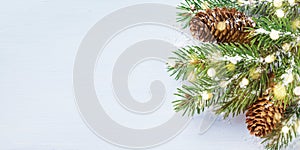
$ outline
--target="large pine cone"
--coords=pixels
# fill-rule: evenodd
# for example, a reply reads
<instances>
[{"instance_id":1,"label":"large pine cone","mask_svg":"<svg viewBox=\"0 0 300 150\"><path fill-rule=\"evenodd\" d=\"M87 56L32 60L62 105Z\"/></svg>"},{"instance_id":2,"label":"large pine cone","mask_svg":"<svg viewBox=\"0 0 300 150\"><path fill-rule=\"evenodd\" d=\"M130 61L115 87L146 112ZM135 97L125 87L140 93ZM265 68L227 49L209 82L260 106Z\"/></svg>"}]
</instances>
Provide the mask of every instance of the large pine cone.
<instances>
[{"instance_id":1,"label":"large pine cone","mask_svg":"<svg viewBox=\"0 0 300 150\"><path fill-rule=\"evenodd\" d=\"M280 122L283 117L284 113L283 105L279 106L274 106L274 105L271 101L270 97L266 94L265 95L257 100L252 106L248 108L246 115L246 119L247 127L251 134L259 137L263 137L270 133Z\"/></svg>"},{"instance_id":2,"label":"large pine cone","mask_svg":"<svg viewBox=\"0 0 300 150\"><path fill-rule=\"evenodd\" d=\"M219 8L212 9L208 9L205 11L200 11L191 19L190 24L190 29L192 34L194 38L203 42L211 42L226 43L233 42L244 43L248 43L250 40L248 36L250 32L246 32L246 27L255 27L255 24L251 18L244 15L244 13L240 12L235 9Z\"/></svg>"}]
</instances>

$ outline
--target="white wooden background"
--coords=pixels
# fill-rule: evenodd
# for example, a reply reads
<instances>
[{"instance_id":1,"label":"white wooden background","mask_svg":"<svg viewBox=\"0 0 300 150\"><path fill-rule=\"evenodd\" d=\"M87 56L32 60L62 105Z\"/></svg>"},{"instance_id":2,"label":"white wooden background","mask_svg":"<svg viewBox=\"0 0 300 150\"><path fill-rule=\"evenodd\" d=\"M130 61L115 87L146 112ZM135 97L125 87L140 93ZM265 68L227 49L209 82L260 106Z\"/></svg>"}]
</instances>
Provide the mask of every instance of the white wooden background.
<instances>
[{"instance_id":1,"label":"white wooden background","mask_svg":"<svg viewBox=\"0 0 300 150\"><path fill-rule=\"evenodd\" d=\"M150 2L177 5L180 0L140 0L89 0L1 0L0 7L0 126L0 150L103 150L115 150L124 149L110 144L100 139L89 130L80 117L74 99L72 80L72 70L76 52L80 42L91 27L104 16L120 8L145 2ZM193 150L211 150L224 149L237 150L241 149L248 150L253 150L261 148L254 138L249 137L245 126L243 115L229 121L218 120L203 136L198 134L202 115L194 118L185 130L171 141L152 149L159 150L171 149L176 150L186 149ZM119 114L111 109L109 103L116 103L109 100L106 105L107 109L115 119L122 123L121 118L126 118L126 113ZM147 96L147 85L132 84L132 89L142 89L142 94L132 94L138 98ZM143 80L143 72L149 72L145 66L136 71L142 75L134 75L136 80ZM163 68L165 64L148 64L149 68ZM142 125L138 119L133 119L129 126ZM162 118L157 117L151 119L156 123L163 122ZM122 39L117 45L122 48ZM167 114L171 111L160 111ZM161 76L167 77L163 71ZM168 109L170 104L166 104Z\"/></svg>"}]
</instances>

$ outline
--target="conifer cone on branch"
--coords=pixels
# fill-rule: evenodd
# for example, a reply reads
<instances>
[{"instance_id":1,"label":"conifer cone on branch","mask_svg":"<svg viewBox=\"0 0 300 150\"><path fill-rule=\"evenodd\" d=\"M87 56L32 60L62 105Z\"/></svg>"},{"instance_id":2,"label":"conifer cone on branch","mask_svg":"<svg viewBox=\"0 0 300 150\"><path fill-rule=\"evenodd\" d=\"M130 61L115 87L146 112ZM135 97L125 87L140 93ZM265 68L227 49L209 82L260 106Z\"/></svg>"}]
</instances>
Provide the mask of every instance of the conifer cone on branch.
<instances>
[{"instance_id":1,"label":"conifer cone on branch","mask_svg":"<svg viewBox=\"0 0 300 150\"><path fill-rule=\"evenodd\" d=\"M200 11L191 19L190 24L190 29L191 33L194 38L203 42L209 42L226 43L233 42L244 43L248 43L250 40L248 36L249 32L246 31L248 27L255 27L255 24L251 18L244 15L244 13L240 12L235 9L219 8L213 9L206 9L206 11Z\"/></svg>"},{"instance_id":2,"label":"conifer cone on branch","mask_svg":"<svg viewBox=\"0 0 300 150\"><path fill-rule=\"evenodd\" d=\"M247 127L250 132L250 134L260 137L264 137L273 131L278 125L281 121L281 120L284 116L284 110L283 105L277 106L276 106L271 102L273 98L269 96L269 90L266 90L268 91L264 93L262 97L258 98L258 100L248 108L246 115L246 121Z\"/></svg>"}]
</instances>

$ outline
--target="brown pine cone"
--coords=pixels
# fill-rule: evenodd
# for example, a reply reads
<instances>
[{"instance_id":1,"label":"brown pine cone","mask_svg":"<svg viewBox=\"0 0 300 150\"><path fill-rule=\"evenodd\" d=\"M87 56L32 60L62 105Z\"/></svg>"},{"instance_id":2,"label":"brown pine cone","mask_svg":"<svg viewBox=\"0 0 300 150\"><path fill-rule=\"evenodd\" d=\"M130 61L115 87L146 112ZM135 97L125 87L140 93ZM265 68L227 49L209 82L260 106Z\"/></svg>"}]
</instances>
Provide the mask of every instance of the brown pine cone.
<instances>
[{"instance_id":1,"label":"brown pine cone","mask_svg":"<svg viewBox=\"0 0 300 150\"><path fill-rule=\"evenodd\" d=\"M219 8L212 9L208 9L205 11L200 11L191 19L190 24L190 29L192 34L194 38L203 42L211 42L226 43L233 42L244 43L248 43L250 40L248 36L250 32L246 32L246 27L255 27L255 24L251 18L244 15L244 13L240 12L235 9Z\"/></svg>"},{"instance_id":2,"label":"brown pine cone","mask_svg":"<svg viewBox=\"0 0 300 150\"><path fill-rule=\"evenodd\" d=\"M275 105L271 102L271 99L268 94L266 94L262 97L258 98L258 99L252 106L248 108L246 115L246 121L247 127L251 134L259 137L263 137L269 134L274 129L275 129L280 122L284 115L284 110L283 105L279 106L273 106Z\"/></svg>"}]
</instances>

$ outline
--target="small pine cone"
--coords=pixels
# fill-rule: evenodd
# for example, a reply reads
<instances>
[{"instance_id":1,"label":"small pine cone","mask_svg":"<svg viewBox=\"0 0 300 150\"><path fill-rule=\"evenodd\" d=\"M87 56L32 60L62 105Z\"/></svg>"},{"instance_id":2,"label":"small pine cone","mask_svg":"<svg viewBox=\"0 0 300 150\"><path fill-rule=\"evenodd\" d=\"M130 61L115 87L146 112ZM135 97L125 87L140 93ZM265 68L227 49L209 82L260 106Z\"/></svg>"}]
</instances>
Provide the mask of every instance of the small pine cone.
<instances>
[{"instance_id":1,"label":"small pine cone","mask_svg":"<svg viewBox=\"0 0 300 150\"><path fill-rule=\"evenodd\" d=\"M255 27L255 24L251 18L247 17L244 13L240 12L235 9L219 8L212 9L208 9L205 11L200 11L191 19L190 24L190 29L192 34L194 38L203 42L209 42L228 43L232 42L244 43L248 43L250 40L248 36L250 32L246 32L246 27Z\"/></svg>"},{"instance_id":2,"label":"small pine cone","mask_svg":"<svg viewBox=\"0 0 300 150\"><path fill-rule=\"evenodd\" d=\"M246 115L246 119L247 127L251 134L259 137L263 137L269 134L272 130L276 128L276 127L280 122L283 117L284 113L283 105L279 106L274 106L274 104L270 102L271 98L267 95L262 96L264 97L258 98L258 99L252 106L248 108Z\"/></svg>"}]
</instances>

